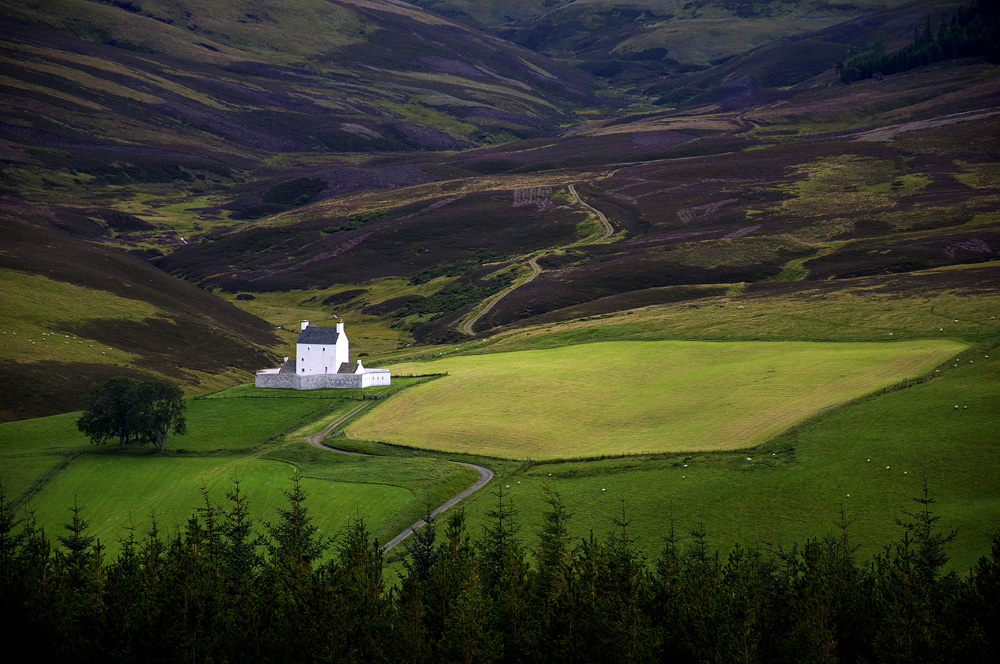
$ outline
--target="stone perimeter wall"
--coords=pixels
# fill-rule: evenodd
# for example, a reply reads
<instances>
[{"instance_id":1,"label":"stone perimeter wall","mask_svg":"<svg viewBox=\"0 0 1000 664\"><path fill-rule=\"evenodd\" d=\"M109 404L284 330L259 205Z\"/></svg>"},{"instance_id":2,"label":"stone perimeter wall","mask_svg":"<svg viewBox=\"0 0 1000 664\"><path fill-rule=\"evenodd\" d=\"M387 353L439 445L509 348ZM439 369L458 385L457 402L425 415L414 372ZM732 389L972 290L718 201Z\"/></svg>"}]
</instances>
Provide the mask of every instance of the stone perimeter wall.
<instances>
[{"instance_id":1,"label":"stone perimeter wall","mask_svg":"<svg viewBox=\"0 0 1000 664\"><path fill-rule=\"evenodd\" d=\"M300 390L327 388L362 388L363 374L306 374L302 375L287 373L256 373L255 386L262 388L290 388Z\"/></svg>"}]
</instances>

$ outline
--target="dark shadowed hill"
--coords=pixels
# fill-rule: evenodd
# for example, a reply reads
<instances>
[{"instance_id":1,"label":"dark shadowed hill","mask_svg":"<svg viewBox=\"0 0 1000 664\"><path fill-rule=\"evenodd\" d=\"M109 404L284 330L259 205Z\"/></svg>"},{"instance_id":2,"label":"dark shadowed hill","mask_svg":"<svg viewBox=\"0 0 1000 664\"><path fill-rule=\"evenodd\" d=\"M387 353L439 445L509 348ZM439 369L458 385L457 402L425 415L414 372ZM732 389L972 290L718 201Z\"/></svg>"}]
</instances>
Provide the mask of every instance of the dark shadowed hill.
<instances>
[{"instance_id":1,"label":"dark shadowed hill","mask_svg":"<svg viewBox=\"0 0 1000 664\"><path fill-rule=\"evenodd\" d=\"M854 53L912 37L913 26L929 11L952 9L962 3L946 0L890 0L886 2L827 2L823 0L787 0L779 3L760 0L695 0L674 2L658 0L512 0L417 0L413 3L458 21L464 22L551 57L571 63L611 84L642 94L668 95L671 104L683 101L727 81L750 75L764 88L794 85L824 70Z\"/></svg>"}]
</instances>

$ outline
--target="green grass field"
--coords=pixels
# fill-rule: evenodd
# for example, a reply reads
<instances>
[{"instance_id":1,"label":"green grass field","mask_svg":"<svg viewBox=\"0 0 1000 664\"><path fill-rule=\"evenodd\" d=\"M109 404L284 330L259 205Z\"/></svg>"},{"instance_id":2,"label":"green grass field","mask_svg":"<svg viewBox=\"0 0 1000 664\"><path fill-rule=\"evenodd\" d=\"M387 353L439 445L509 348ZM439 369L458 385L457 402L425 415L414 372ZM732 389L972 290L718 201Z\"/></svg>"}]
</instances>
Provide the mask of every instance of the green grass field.
<instances>
[{"instance_id":1,"label":"green grass field","mask_svg":"<svg viewBox=\"0 0 1000 664\"><path fill-rule=\"evenodd\" d=\"M962 344L946 340L887 343L726 342L712 343L680 341L595 343L538 351L446 358L418 365L421 370L447 371L450 375L396 396L391 407L376 408L347 428L348 436L426 448L517 458L543 459L678 451L735 449L753 446L823 409L928 370L966 347ZM402 372L419 368L403 365L396 368Z\"/></svg>"},{"instance_id":2,"label":"green grass field","mask_svg":"<svg viewBox=\"0 0 1000 664\"><path fill-rule=\"evenodd\" d=\"M439 459L351 456L322 450L304 442L303 436L360 403L351 389L331 400L326 390L304 398L211 398L187 400L188 435L168 437L166 454L157 455L142 446L120 454L114 445L97 447L76 430L77 413L0 424L0 479L9 502L26 505L54 539L71 517L69 510L75 503L83 508L82 518L90 522L90 533L100 538L108 553L113 556L131 524L139 536L148 531L154 513L161 531L169 532L181 525L204 503L201 487L208 488L211 501L226 509L233 478L238 477L254 518L260 523L276 520L276 509L286 507L284 492L290 490L292 476L297 473L308 496L307 506L324 535L333 536L352 518L364 518L370 531L385 542L421 516L429 503L436 506L475 482L477 472ZM230 394L257 393L246 387L232 390Z\"/></svg>"},{"instance_id":3,"label":"green grass field","mask_svg":"<svg viewBox=\"0 0 1000 664\"><path fill-rule=\"evenodd\" d=\"M225 490L231 488L231 478L239 476L242 490L249 498L253 516L260 520L276 521L275 509L288 506L282 493L291 488L290 478L296 470L289 464L272 460L237 457L187 458L146 456L122 458L110 455L84 455L71 462L31 503L37 519L44 524L67 523L71 515L67 510L75 502L85 507L82 517L91 522L90 532L112 549L130 523L137 525L137 535L148 530L151 512L155 512L159 528L169 532L184 524L197 508L205 506L199 488L210 487L210 498L226 507ZM304 476L301 485L308 496L307 506L325 535L332 535L352 517L362 517L376 526L415 497L403 487L372 483L361 484Z\"/></svg>"},{"instance_id":4,"label":"green grass field","mask_svg":"<svg viewBox=\"0 0 1000 664\"><path fill-rule=\"evenodd\" d=\"M960 366L943 369L938 378L903 389L863 399L831 411L772 440L753 451L530 464L502 478L491 489L509 485L523 536L534 547L544 511L542 486L558 491L574 516L568 524L574 537L605 536L614 529L624 501L630 532L648 556L657 555L673 521L677 535L689 543L691 531L703 521L712 547L725 551L737 542L749 547L778 542L787 549L793 542L835 533L842 503L851 524L848 531L861 556L870 556L903 534L894 521L919 506L910 499L920 496L925 476L942 530L959 529L958 538L945 549L952 559L949 568L965 573L978 557L987 553L1000 521L1000 463L997 459L996 413L1000 398L1000 353L986 359L991 351L971 351ZM496 508L496 497L485 491L470 499L466 508L474 537L481 534L488 510Z\"/></svg>"},{"instance_id":5,"label":"green grass field","mask_svg":"<svg viewBox=\"0 0 1000 664\"><path fill-rule=\"evenodd\" d=\"M948 362L934 378L826 410L749 451L706 446L691 451L590 460L515 462L481 456L469 458L497 472L493 485L465 502L471 534L479 537L500 486L514 498L522 538L533 548L543 514L542 487L557 490L572 513L569 529L574 536L606 536L625 512L629 530L647 556L655 556L671 526L684 538L703 521L713 548L774 543L787 547L810 536L833 533L843 503L860 556L869 556L902 533L895 521L920 493L925 475L944 528L959 527L959 537L948 549L951 568L963 573L985 551L1000 519L1000 463L994 461L996 404L1000 402L1000 355L989 359L990 349L945 341L913 341L875 344L628 342L577 345L551 350L455 357L416 364L420 371L447 369L451 375L405 390L371 408L373 416L406 413L407 398L430 387L455 383L465 391L487 375L498 390L519 367L532 366L558 395L582 394L578 401L622 414L625 406L647 409L646 427L697 389L715 401L709 408L726 409L725 400L756 403L758 412L780 412L779 400L797 403L797 422L824 406L799 399L803 393L822 392L833 403L930 368L947 352ZM75 430L76 413L0 425L0 475L8 498L16 500L34 490L28 504L52 537L61 534L75 500L111 556L132 522L143 535L154 511L160 527L169 533L202 505L201 486L209 486L211 499L224 507L233 475L239 476L257 522L274 521L293 472L300 475L310 511L324 534L335 535L348 518L363 517L380 541L386 541L433 507L472 484L477 473L445 461L459 456L338 436L328 442L377 456L340 455L311 446L302 439L361 402L347 399L291 398L225 398L259 392L244 386L209 399L188 400L189 435L168 439L168 453L160 457L140 448L121 455L111 447L96 448ZM630 359L661 367L670 378L646 380L628 396L636 405L605 397L630 387L608 383L611 368ZM785 386L768 401L751 401L779 377ZM465 421L479 425L476 399L464 398ZM558 375L589 374L590 381L555 380ZM704 384L721 381L728 387L715 393ZM570 423L582 437L589 427ZM400 387L420 379L399 379Z\"/></svg>"}]
</instances>

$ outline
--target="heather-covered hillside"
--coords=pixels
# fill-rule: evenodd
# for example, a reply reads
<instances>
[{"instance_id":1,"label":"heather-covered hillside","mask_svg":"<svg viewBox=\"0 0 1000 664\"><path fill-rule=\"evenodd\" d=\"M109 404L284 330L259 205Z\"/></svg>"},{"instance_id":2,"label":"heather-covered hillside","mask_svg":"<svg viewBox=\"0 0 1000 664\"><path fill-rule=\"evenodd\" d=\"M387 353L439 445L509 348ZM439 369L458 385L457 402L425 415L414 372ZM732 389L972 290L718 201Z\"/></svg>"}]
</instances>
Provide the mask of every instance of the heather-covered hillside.
<instances>
[{"instance_id":1,"label":"heather-covered hillside","mask_svg":"<svg viewBox=\"0 0 1000 664\"><path fill-rule=\"evenodd\" d=\"M96 296L92 310L64 315L9 308L4 322L30 330L36 347L6 346L0 357L28 376L44 361L90 362L93 376L117 369L175 375L192 390L248 378L265 348L286 355L297 320L350 317L362 353L385 354L417 344L458 342L518 328L650 306L691 306L721 295L811 293L834 298L874 288L919 293L976 292L992 283L1000 244L997 179L1000 84L996 65L981 57L960 57L844 85L843 62L906 46L918 28L954 17L954 2L890 3L889 8L782 3L611 4L602 2L481 4L435 3L429 9L388 0L280 3L59 0L3 3L4 102L0 107L0 189L8 201L0 215L21 241L3 254L11 301L38 300L50 312ZM219 310L215 331L229 340L190 361L175 359L193 338L181 320L204 319ZM47 356L37 347L42 331L105 345L101 357ZM123 287L116 267L123 260L159 287ZM619 62L661 62L637 75L594 66L604 56ZM766 29L749 44L724 37L738 26ZM49 410L71 407L83 387L61 382L68 396ZM594 38L587 46L569 31L576 15ZM36 280L42 277L86 290L73 296ZM185 305L163 303L161 295L176 291ZM236 320L234 304L262 319ZM126 356L110 339L134 339ZM539 52L500 39L505 32Z\"/></svg>"}]
</instances>

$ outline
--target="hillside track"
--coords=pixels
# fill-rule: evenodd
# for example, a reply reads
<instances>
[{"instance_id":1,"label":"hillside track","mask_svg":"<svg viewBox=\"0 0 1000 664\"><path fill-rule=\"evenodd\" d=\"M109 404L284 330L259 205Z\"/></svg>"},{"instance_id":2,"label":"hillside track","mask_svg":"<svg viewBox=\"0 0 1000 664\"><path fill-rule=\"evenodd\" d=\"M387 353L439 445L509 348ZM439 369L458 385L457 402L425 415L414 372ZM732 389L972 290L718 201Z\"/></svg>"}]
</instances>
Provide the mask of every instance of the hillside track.
<instances>
[{"instance_id":1,"label":"hillside track","mask_svg":"<svg viewBox=\"0 0 1000 664\"><path fill-rule=\"evenodd\" d=\"M366 454L339 449L327 446L322 442L331 431L368 407L374 401L365 401L333 421L318 432L305 438L310 444L325 450L346 454L361 456L370 456Z\"/></svg>"},{"instance_id":2,"label":"hillside track","mask_svg":"<svg viewBox=\"0 0 1000 664\"><path fill-rule=\"evenodd\" d=\"M503 298L516 289L532 281L540 274L542 270L537 261L540 255L535 255L527 262L533 271L524 281L514 284L503 291L490 300L484 308L470 320L463 324L462 331L471 336L475 336L474 325L487 313Z\"/></svg>"},{"instance_id":3,"label":"hillside track","mask_svg":"<svg viewBox=\"0 0 1000 664\"><path fill-rule=\"evenodd\" d=\"M544 254L536 254L527 262L533 271L524 281L514 284L491 299L482 310L473 317L464 323L461 327L462 332L470 336L475 336L474 325L485 315L502 299L518 288L529 283L543 271L536 261ZM576 203L586 208L596 216L604 227L604 234L587 244L593 244L607 240L615 233L614 228L604 213L584 201L577 192L574 184L568 184L568 190ZM619 169L615 169L604 177L611 178Z\"/></svg>"},{"instance_id":4,"label":"hillside track","mask_svg":"<svg viewBox=\"0 0 1000 664\"><path fill-rule=\"evenodd\" d=\"M605 215L596 208L582 200L576 190L574 184L569 184L568 189L576 202L594 213L604 226L605 230L604 234L595 240L593 243L600 242L609 239L613 234L615 230Z\"/></svg>"},{"instance_id":5,"label":"hillside track","mask_svg":"<svg viewBox=\"0 0 1000 664\"><path fill-rule=\"evenodd\" d=\"M371 455L336 448L325 445L323 441L327 435L336 428L371 405L375 401L365 401L334 420L318 432L306 437L306 441L318 448L337 453L359 456L369 456ZM492 480L494 473L487 468L471 463L450 461L452 463L470 468L479 472L479 478L472 486L453 496L430 513L431 519L437 516L480 489ZM393 538L382 547L383 553L387 552L426 524L426 520L422 518Z\"/></svg>"}]
</instances>

